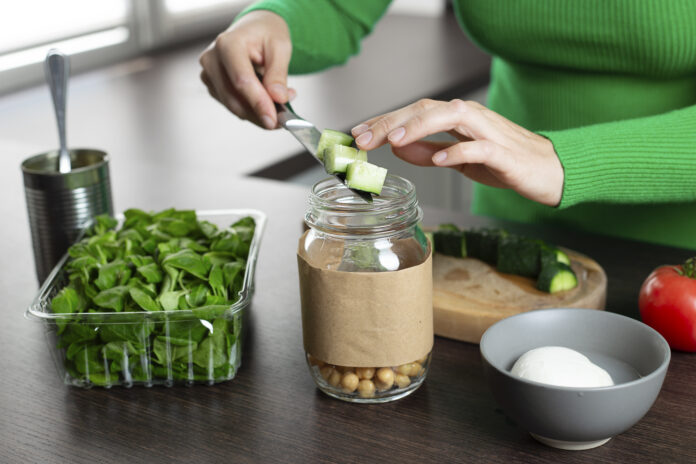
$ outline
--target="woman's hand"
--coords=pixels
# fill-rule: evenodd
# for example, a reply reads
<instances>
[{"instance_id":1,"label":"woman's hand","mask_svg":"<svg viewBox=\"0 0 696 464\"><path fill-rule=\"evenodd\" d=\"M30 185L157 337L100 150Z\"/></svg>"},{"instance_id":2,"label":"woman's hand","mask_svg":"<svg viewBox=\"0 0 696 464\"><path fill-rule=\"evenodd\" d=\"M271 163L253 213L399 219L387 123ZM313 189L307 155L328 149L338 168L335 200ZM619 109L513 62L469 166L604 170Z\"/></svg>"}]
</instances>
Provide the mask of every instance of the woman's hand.
<instances>
[{"instance_id":1,"label":"woman's hand","mask_svg":"<svg viewBox=\"0 0 696 464\"><path fill-rule=\"evenodd\" d=\"M394 154L406 161L419 166L433 166L452 167L473 180L490 186L513 189L526 198L550 206L557 206L561 199L564 180L564 171L552 144L548 139L522 128L496 113L475 102L456 100L447 102L424 99L396 111L373 118L353 128L352 132L359 147L368 151L390 142ZM459 139L459 143L430 142L420 139L439 132L447 132Z\"/></svg>"},{"instance_id":2,"label":"woman's hand","mask_svg":"<svg viewBox=\"0 0 696 464\"><path fill-rule=\"evenodd\" d=\"M243 17L224 32L201 54L199 61L202 67L201 79L207 87L210 94L240 118L248 120L264 128L272 129L277 127L277 114L273 102L285 103L294 97L295 91L287 87L287 77L292 48L288 26L281 17L272 12L259 10L251 12ZM263 83L256 77L255 68L263 70Z\"/></svg>"}]
</instances>

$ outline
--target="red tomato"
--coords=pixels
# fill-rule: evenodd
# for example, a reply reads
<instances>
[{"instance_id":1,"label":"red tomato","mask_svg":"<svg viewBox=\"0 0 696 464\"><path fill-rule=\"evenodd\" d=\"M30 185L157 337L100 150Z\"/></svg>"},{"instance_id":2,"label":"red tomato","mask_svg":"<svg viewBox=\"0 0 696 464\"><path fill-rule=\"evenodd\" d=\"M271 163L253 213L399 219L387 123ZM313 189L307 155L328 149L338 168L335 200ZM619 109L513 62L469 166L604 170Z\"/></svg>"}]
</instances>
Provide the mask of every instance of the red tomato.
<instances>
[{"instance_id":1,"label":"red tomato","mask_svg":"<svg viewBox=\"0 0 696 464\"><path fill-rule=\"evenodd\" d=\"M643 322L655 329L664 337L672 348L683 351L696 352L696 278L688 276L689 272L694 270L688 261L686 274L683 266L663 266L656 269L647 278L640 289L639 302L640 314Z\"/></svg>"}]
</instances>

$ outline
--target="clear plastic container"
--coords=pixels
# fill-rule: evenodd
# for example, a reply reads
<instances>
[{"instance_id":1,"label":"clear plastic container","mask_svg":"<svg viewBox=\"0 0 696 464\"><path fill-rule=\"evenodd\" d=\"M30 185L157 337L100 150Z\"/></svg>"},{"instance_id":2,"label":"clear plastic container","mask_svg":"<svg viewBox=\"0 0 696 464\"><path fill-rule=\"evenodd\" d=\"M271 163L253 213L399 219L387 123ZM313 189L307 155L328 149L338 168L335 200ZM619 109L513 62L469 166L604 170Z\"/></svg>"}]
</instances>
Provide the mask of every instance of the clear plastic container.
<instances>
[{"instance_id":1,"label":"clear plastic container","mask_svg":"<svg viewBox=\"0 0 696 464\"><path fill-rule=\"evenodd\" d=\"M429 368L432 344L432 325L424 324L416 345L425 346L427 351L407 359L408 355L399 356L398 350L410 342L398 338L404 320L393 317L394 308L391 302L396 289L384 288L380 294L383 301L363 301L365 310L348 324L328 323L317 329L315 321L323 319L326 312L337 311L354 312L358 309L352 305L352 293L359 293L371 285L378 274L406 270L424 264L430 255L430 244L418 226L422 213L415 196L415 188L411 182L398 176L388 175L381 196L374 196L374 204L366 204L331 177L314 184L304 222L310 227L300 244L305 262L317 272L328 271L335 282L345 281L350 272L362 275L362 288L341 288L335 293L345 293L342 306L308 309L303 306L303 326L307 362L312 376L319 389L330 396L345 401L363 403L382 403L405 397L417 389L425 379ZM398 342L391 345L396 353L392 358L403 358L397 365L371 364L369 360L380 358L376 351L384 352L374 340L383 339ZM432 318L431 292L432 288L430 267L422 267L424 297L419 314L422 319ZM316 286L326 281L320 278L313 280L301 268L300 276L303 301L316 301L310 294ZM307 341L316 337L307 331L332 332L337 325L341 327L332 336L337 336L336 348L329 347L333 342L328 336L318 343ZM341 365L335 360L342 357L340 351L354 350L353 359L364 359L357 365ZM335 359L324 359L309 350L320 345L333 353ZM382 314L375 314L376 308L383 308ZM357 338L357 334L376 334ZM411 354L420 348L406 350Z\"/></svg>"},{"instance_id":2,"label":"clear plastic container","mask_svg":"<svg viewBox=\"0 0 696 464\"><path fill-rule=\"evenodd\" d=\"M266 215L259 210L235 209L196 212L198 219L208 221L223 229L247 215L255 220L255 229L247 259L244 277L238 300L223 311L198 309L166 311L69 313L55 314L51 308L51 300L67 283L66 263L69 255L64 256L49 275L26 313L27 318L43 322L45 336L60 376L66 384L85 388L141 385L146 386L184 384L213 384L233 379L241 364L243 331L245 314L250 304L254 288L254 275L261 237L265 227ZM99 341L99 343L86 343L83 348L72 342L70 337Z\"/></svg>"}]
</instances>

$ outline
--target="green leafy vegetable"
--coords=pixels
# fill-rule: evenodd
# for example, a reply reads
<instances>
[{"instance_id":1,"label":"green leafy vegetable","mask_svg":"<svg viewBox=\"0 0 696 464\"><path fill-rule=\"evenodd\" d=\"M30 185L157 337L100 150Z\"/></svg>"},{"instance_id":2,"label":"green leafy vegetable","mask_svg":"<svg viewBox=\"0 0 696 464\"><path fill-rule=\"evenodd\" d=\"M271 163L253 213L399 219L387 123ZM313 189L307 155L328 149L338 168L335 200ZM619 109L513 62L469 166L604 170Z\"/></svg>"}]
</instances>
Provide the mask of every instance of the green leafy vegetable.
<instances>
[{"instance_id":1,"label":"green leafy vegetable","mask_svg":"<svg viewBox=\"0 0 696 464\"><path fill-rule=\"evenodd\" d=\"M52 300L51 310L62 316L56 320L59 348L64 350L66 370L75 382L108 387L123 382L149 382L158 378L192 381L208 381L233 377L240 361L241 317L227 315L229 307L240 298L247 258L256 226L252 217L244 217L226 229L219 229L215 224L198 220L194 211L170 209L151 214L136 208L124 212L125 219L121 228L116 231L117 221L107 216L98 216L83 240L71 247L65 269L68 283ZM86 323L82 313L121 313L125 317L142 312L143 317L127 322ZM158 314L157 319L149 320L147 314Z\"/></svg>"}]
</instances>

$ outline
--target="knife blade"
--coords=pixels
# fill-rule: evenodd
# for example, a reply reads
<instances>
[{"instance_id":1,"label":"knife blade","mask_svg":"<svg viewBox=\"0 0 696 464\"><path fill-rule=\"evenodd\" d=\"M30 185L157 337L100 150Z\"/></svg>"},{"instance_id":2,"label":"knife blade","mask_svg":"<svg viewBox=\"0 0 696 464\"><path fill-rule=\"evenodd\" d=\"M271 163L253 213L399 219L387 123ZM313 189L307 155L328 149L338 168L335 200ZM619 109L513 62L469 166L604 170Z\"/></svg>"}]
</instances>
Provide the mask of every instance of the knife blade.
<instances>
[{"instance_id":1,"label":"knife blade","mask_svg":"<svg viewBox=\"0 0 696 464\"><path fill-rule=\"evenodd\" d=\"M317 155L317 150L321 133L314 124L302 118L295 113L290 104L275 103L277 114L279 124L293 135L314 159L324 167L324 163ZM373 203L373 199L372 194L354 189L347 186L344 175L334 174L334 177L356 195L368 203Z\"/></svg>"}]
</instances>

